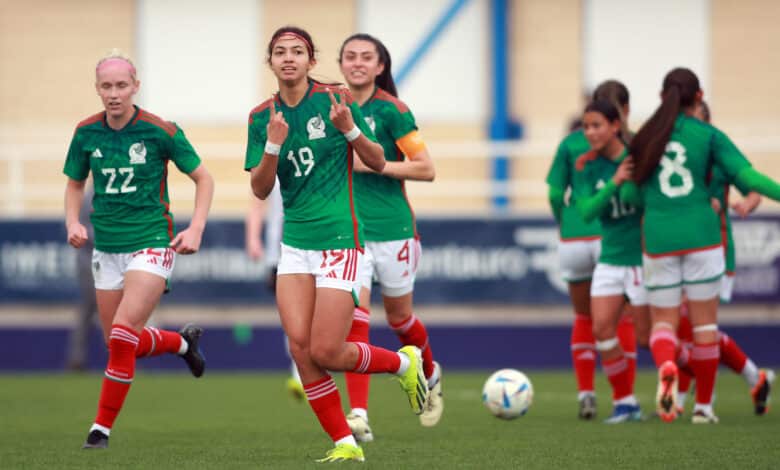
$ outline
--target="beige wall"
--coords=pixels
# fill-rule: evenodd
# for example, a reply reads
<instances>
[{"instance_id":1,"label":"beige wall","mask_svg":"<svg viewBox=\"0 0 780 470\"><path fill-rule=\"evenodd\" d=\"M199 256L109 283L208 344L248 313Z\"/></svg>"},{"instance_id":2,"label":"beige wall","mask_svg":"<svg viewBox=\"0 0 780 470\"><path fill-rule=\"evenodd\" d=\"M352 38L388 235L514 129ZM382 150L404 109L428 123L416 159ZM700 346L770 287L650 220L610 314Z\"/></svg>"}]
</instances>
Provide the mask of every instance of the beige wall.
<instances>
[{"instance_id":1,"label":"beige wall","mask_svg":"<svg viewBox=\"0 0 780 470\"><path fill-rule=\"evenodd\" d=\"M13 144L45 144L47 155L63 155L76 122L101 108L92 86L95 61L113 46L134 54L136 23L135 0L80 0L76 3L54 0L0 0L0 149ZM511 2L511 110L522 121L534 149L529 156L512 162L513 181L527 180L541 186L556 145L569 118L582 107L581 0L515 0ZM704 90L711 97L715 122L742 146L758 168L780 179L780 139L776 138L780 122L780 95L774 91L780 71L780 27L780 2L769 0L712 0L712 90ZM260 6L260 43L263 50L273 31L288 20L310 31L320 52L315 75L326 80L341 80L335 57L342 40L356 28L355 0L298 0L291 9L291 0L257 0ZM242 169L246 130L244 126L192 126L183 121L182 125L218 181L214 212L217 216L238 214L244 211L248 191L247 178ZM446 199L429 193L430 185L412 182L407 187L418 214L432 214L466 210L483 213L489 209L488 198L462 195L462 181L489 181L490 162L476 150L472 158L449 159L432 151L439 179L433 185L451 184L454 189ZM14 177L12 171L21 171L28 195L56 188L49 197L26 200L23 215L60 215L62 206L60 189L64 184L60 161L25 161L14 168L0 159L0 186ZM421 121L420 129L434 151L443 143L453 148L461 141L484 139L486 125L447 125ZM191 208L192 184L183 176L171 171L172 195L177 214L186 215ZM545 192L541 190L513 201L513 208L520 211L546 211ZM262 58L256 61L261 73L258 103L276 89L274 78ZM0 200L0 217L9 213ZM18 150L11 158L25 158ZM247 112L257 103L247 103Z\"/></svg>"},{"instance_id":2,"label":"beige wall","mask_svg":"<svg viewBox=\"0 0 780 470\"><path fill-rule=\"evenodd\" d=\"M61 126L67 124L74 126L77 120L99 110L101 106L94 89L94 68L97 60L113 47L118 47L132 55L134 51L135 2L131 0L80 0L76 3L56 0L0 0L0 127L43 125Z\"/></svg>"}]
</instances>

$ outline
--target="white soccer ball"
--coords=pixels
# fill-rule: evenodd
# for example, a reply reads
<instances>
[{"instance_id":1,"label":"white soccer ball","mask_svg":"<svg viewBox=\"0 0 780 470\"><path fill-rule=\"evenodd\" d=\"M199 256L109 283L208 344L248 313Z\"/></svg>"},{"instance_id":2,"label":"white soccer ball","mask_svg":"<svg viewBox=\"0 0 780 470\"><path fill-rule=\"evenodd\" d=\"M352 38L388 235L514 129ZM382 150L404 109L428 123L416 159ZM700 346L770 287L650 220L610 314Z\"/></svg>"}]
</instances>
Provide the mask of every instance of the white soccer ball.
<instances>
[{"instance_id":1,"label":"white soccer ball","mask_svg":"<svg viewBox=\"0 0 780 470\"><path fill-rule=\"evenodd\" d=\"M524 415L532 404L533 396L533 388L531 382L525 374L515 369L502 369L495 372L488 378L483 387L482 400L484 404L494 416L504 419L513 419Z\"/></svg>"}]
</instances>

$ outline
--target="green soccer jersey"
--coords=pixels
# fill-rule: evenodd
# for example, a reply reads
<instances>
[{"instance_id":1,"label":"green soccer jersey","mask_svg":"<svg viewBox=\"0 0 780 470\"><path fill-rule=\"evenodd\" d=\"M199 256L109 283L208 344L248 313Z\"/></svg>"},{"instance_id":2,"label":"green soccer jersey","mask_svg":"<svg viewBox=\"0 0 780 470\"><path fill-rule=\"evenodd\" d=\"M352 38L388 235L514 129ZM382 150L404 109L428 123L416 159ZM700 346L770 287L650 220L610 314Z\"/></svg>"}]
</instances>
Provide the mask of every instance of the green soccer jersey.
<instances>
[{"instance_id":1,"label":"green soccer jersey","mask_svg":"<svg viewBox=\"0 0 780 470\"><path fill-rule=\"evenodd\" d=\"M719 217L711 208L707 176L711 168L715 166L722 170L728 180L734 180L739 172L751 165L726 135L714 127L681 113L677 118L664 154L658 166L641 187L642 197L645 210L643 229L645 251L650 255L674 255L718 246L722 242Z\"/></svg>"},{"instance_id":2,"label":"green soccer jersey","mask_svg":"<svg viewBox=\"0 0 780 470\"><path fill-rule=\"evenodd\" d=\"M189 174L201 164L200 159L178 126L136 107L134 116L124 128L115 131L107 125L105 111L97 114L81 122L76 129L69 148L63 172L72 179L82 181L92 172L95 190L91 220L94 227L96 250L112 253L125 253L145 248L167 247L174 236L173 217L169 210L167 175L168 162L172 160L180 171Z\"/></svg>"},{"instance_id":3,"label":"green soccer jersey","mask_svg":"<svg viewBox=\"0 0 780 470\"><path fill-rule=\"evenodd\" d=\"M581 190L589 191L586 185L580 182L575 168L575 162L582 154L590 150L590 146L581 129L568 135L559 146L546 179L548 185L569 193L568 203L562 209L560 228L560 236L562 240L597 238L600 234L600 225L598 219L588 223L583 220L576 208L577 197Z\"/></svg>"},{"instance_id":4,"label":"green soccer jersey","mask_svg":"<svg viewBox=\"0 0 780 470\"><path fill-rule=\"evenodd\" d=\"M272 98L277 112L282 112L289 127L287 138L282 145L278 160L277 170L284 207L283 242L287 245L300 249L312 250L361 248L363 237L353 198L352 164L353 152L345 137L332 123L329 117L331 104L327 90L332 90L335 96L340 88L311 82L303 100L294 107L287 106L281 99L278 93ZM267 126L270 116L271 98L251 111L249 119L248 140L245 165L247 171L258 165L262 159L267 138ZM371 129L367 125L357 104L352 101L351 95L347 94L348 103L355 123L370 140L376 141Z\"/></svg>"},{"instance_id":5,"label":"green soccer jersey","mask_svg":"<svg viewBox=\"0 0 780 470\"><path fill-rule=\"evenodd\" d=\"M599 262L617 266L642 266L641 229L641 219L642 215L640 210L620 199L619 191L614 189L614 193L599 214L599 218L601 222L601 251ZM586 163L580 173L589 190L581 192L581 200L592 197L610 182L619 165L628 154L626 150L616 161L600 155Z\"/></svg>"},{"instance_id":6,"label":"green soccer jersey","mask_svg":"<svg viewBox=\"0 0 780 470\"><path fill-rule=\"evenodd\" d=\"M416 236L415 221L413 212L406 196L404 181L374 173L355 173L354 178L357 207L367 241L385 241L406 239ZM367 125L373 130L378 141L382 145L386 161L402 161L404 156L395 142L417 129L414 117L405 104L384 90L377 88L371 98L360 107Z\"/></svg>"}]
</instances>

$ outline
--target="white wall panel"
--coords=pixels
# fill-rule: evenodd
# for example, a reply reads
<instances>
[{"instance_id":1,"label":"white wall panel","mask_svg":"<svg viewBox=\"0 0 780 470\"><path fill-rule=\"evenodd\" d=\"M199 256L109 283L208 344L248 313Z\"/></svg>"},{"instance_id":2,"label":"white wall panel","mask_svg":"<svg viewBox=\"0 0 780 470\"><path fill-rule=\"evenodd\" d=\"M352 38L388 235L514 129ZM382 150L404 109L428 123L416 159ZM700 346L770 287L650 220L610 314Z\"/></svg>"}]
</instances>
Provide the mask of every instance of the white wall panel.
<instances>
[{"instance_id":1,"label":"white wall panel","mask_svg":"<svg viewBox=\"0 0 780 470\"><path fill-rule=\"evenodd\" d=\"M584 11L584 39L583 43L585 84L591 90L604 79L615 78L626 84L631 94L632 122L639 122L649 116L659 104L659 94L664 76L672 67L683 66L690 68L698 75L703 89L707 92L710 82L710 0L585 0Z\"/></svg>"},{"instance_id":2,"label":"white wall panel","mask_svg":"<svg viewBox=\"0 0 780 470\"><path fill-rule=\"evenodd\" d=\"M166 119L200 123L245 123L247 110L257 101L258 71L257 62L263 60L258 44L258 8L256 0L231 0L224 5L208 0L138 0L138 60L139 77L142 83L139 102L152 112L160 115Z\"/></svg>"},{"instance_id":3,"label":"white wall panel","mask_svg":"<svg viewBox=\"0 0 780 470\"><path fill-rule=\"evenodd\" d=\"M488 2L484 0L472 0L458 15L399 88L400 97L409 104L418 120L459 123L478 123L487 118L490 109L488 81L491 56L488 50ZM374 35L384 42L391 54L393 61L393 69L396 73L453 0L362 0L358 6L358 30Z\"/></svg>"}]
</instances>

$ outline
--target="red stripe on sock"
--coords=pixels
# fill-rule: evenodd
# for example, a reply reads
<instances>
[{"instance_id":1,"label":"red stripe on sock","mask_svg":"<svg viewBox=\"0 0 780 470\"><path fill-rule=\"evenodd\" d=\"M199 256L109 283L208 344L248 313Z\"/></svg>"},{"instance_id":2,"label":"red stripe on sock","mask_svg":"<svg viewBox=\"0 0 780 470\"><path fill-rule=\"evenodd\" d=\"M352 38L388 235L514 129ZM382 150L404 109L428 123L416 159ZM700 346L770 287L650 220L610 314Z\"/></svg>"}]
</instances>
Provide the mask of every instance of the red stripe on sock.
<instances>
[{"instance_id":1,"label":"red stripe on sock","mask_svg":"<svg viewBox=\"0 0 780 470\"><path fill-rule=\"evenodd\" d=\"M570 340L570 344L573 366L579 392L590 392L594 391L594 381L596 364L595 341L592 330L592 320L590 316L579 314L575 314Z\"/></svg>"},{"instance_id":2,"label":"red stripe on sock","mask_svg":"<svg viewBox=\"0 0 780 470\"><path fill-rule=\"evenodd\" d=\"M710 404L712 401L712 396L716 379L720 353L719 344L717 342L706 344L695 344L691 353L690 366L694 373L696 381L696 404Z\"/></svg>"},{"instance_id":3,"label":"red stripe on sock","mask_svg":"<svg viewBox=\"0 0 780 470\"><path fill-rule=\"evenodd\" d=\"M615 359L607 361L602 361L602 365L604 372L608 379L613 389L613 399L618 400L633 394L633 382L631 379L631 369L627 359L624 357L619 357Z\"/></svg>"},{"instance_id":4,"label":"red stripe on sock","mask_svg":"<svg viewBox=\"0 0 780 470\"><path fill-rule=\"evenodd\" d=\"M110 332L108 345L109 353L108 363L105 372L106 376L103 380L95 423L108 428L112 427L122 407L134 376L135 360L135 355L138 339L137 333L126 327L115 325Z\"/></svg>"},{"instance_id":5,"label":"red stripe on sock","mask_svg":"<svg viewBox=\"0 0 780 470\"><path fill-rule=\"evenodd\" d=\"M671 330L663 329L653 330L650 339L650 347L656 367L660 368L661 364L667 361L675 361L677 354L677 339L675 335Z\"/></svg>"},{"instance_id":6,"label":"red stripe on sock","mask_svg":"<svg viewBox=\"0 0 780 470\"><path fill-rule=\"evenodd\" d=\"M727 333L720 332L719 344L720 350L720 359L722 363L737 373L741 373L747 361L748 357L735 341L726 334Z\"/></svg>"},{"instance_id":7,"label":"red stripe on sock","mask_svg":"<svg viewBox=\"0 0 780 470\"><path fill-rule=\"evenodd\" d=\"M430 346L428 333L422 321L413 314L410 318L400 323L390 325L396 333L398 337L403 345L413 345L418 347L422 351L423 367L426 378L430 378L434 371L433 356Z\"/></svg>"},{"instance_id":8,"label":"red stripe on sock","mask_svg":"<svg viewBox=\"0 0 780 470\"><path fill-rule=\"evenodd\" d=\"M334 442L350 435L351 433L344 414L341 407L341 399L337 388L331 376L327 375L325 377L312 383L304 385L304 389L306 393L310 405L321 425L321 426Z\"/></svg>"},{"instance_id":9,"label":"red stripe on sock","mask_svg":"<svg viewBox=\"0 0 780 470\"><path fill-rule=\"evenodd\" d=\"M163 330L158 329L154 327L145 327L140 334L138 347L136 351L136 357L158 356L164 354L177 354L181 347L181 342L184 340L178 332Z\"/></svg>"},{"instance_id":10,"label":"red stripe on sock","mask_svg":"<svg viewBox=\"0 0 780 470\"><path fill-rule=\"evenodd\" d=\"M345 372L345 379L351 408L358 408L367 409L368 400L370 385L370 374L357 373L353 372ZM357 307L355 310L351 329L347 337L347 342L363 343L367 344L369 341L369 325L368 320L370 313L368 309Z\"/></svg>"}]
</instances>

